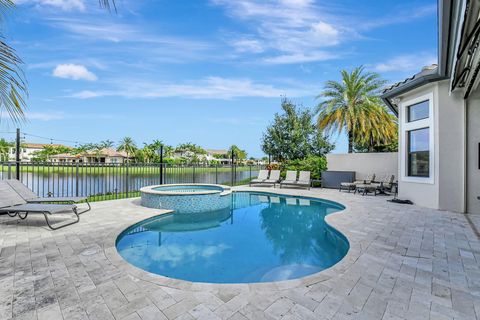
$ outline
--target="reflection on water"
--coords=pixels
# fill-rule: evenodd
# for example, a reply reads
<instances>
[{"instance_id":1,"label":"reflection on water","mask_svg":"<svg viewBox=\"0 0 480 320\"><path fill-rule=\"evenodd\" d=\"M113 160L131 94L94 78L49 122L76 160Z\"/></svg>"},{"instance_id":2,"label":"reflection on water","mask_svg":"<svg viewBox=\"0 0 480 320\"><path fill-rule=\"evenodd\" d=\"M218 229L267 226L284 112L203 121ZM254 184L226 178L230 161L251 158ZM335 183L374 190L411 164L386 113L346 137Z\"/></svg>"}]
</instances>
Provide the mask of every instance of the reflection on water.
<instances>
[{"instance_id":1,"label":"reflection on water","mask_svg":"<svg viewBox=\"0 0 480 320\"><path fill-rule=\"evenodd\" d=\"M199 214L170 214L147 220L128 229L120 236L117 245L119 252L127 261L145 270L170 277L201 282L229 283L274 281L297 278L320 271L331 266L340 260L348 250L348 242L341 234L327 225L324 219L325 215L343 209L339 204L308 199L244 192L233 194L231 208Z\"/></svg>"}]
</instances>

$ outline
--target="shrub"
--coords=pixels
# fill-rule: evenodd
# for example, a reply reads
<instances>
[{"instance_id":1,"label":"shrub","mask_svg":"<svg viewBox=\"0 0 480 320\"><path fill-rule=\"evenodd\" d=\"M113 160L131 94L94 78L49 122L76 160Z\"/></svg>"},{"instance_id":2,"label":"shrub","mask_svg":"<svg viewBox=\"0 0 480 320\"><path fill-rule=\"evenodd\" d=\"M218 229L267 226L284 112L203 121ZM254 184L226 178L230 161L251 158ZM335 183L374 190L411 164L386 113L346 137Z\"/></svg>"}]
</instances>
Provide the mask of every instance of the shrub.
<instances>
[{"instance_id":1,"label":"shrub","mask_svg":"<svg viewBox=\"0 0 480 320\"><path fill-rule=\"evenodd\" d=\"M303 159L290 160L284 163L282 170L283 176L287 170L300 171L310 171L312 179L320 179L322 172L327 170L327 162L326 157L322 156L309 156Z\"/></svg>"}]
</instances>

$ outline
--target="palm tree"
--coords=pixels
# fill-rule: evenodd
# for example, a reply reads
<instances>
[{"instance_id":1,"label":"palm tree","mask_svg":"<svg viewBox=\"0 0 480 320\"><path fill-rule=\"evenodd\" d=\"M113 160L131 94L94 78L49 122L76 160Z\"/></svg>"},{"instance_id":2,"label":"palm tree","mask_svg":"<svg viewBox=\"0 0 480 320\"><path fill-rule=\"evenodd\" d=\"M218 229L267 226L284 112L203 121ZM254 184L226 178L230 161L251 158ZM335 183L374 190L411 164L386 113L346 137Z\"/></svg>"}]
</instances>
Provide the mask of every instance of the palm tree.
<instances>
[{"instance_id":1,"label":"palm tree","mask_svg":"<svg viewBox=\"0 0 480 320\"><path fill-rule=\"evenodd\" d=\"M127 155L127 163L129 159L129 155L134 155L137 148L135 143L131 137L125 137L120 143L117 149L117 151L124 151Z\"/></svg>"},{"instance_id":2,"label":"palm tree","mask_svg":"<svg viewBox=\"0 0 480 320\"><path fill-rule=\"evenodd\" d=\"M348 152L352 154L354 143L366 135L370 134L370 138L377 137L391 127L391 120L386 109L381 107L381 102L378 96L380 89L385 85L385 81L380 78L379 74L370 72L364 72L364 68L361 66L356 68L350 73L344 70L341 71L342 78L342 82L332 81L327 81L323 91L317 98L322 98L326 99L317 106L318 118L318 125L321 130L336 131L340 134L342 130L346 130L348 137ZM382 121L387 121L387 123L382 123Z\"/></svg>"},{"instance_id":3,"label":"palm tree","mask_svg":"<svg viewBox=\"0 0 480 320\"><path fill-rule=\"evenodd\" d=\"M0 141L0 162L3 161L8 161L9 157L9 155L10 147L14 145L5 140L6 139L1 138Z\"/></svg>"},{"instance_id":4,"label":"palm tree","mask_svg":"<svg viewBox=\"0 0 480 320\"><path fill-rule=\"evenodd\" d=\"M0 113L5 111L13 122L19 122L25 119L25 115L24 111L26 108L26 99L28 95L27 83L23 72L21 68L23 62L12 47L4 41L4 30L0 28ZM0 0L0 22L4 20L6 15L15 7L15 1L11 0ZM101 7L107 9L116 11L115 0L98 0Z\"/></svg>"}]
</instances>

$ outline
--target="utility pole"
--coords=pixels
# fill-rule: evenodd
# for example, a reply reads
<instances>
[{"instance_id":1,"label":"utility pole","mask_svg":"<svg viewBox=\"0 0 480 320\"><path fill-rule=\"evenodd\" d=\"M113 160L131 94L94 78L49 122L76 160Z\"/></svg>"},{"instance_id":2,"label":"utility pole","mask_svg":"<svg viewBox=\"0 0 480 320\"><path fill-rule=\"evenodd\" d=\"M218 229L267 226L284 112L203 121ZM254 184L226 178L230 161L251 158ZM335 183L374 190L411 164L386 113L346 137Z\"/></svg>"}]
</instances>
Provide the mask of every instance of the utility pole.
<instances>
[{"instance_id":1,"label":"utility pole","mask_svg":"<svg viewBox=\"0 0 480 320\"><path fill-rule=\"evenodd\" d=\"M16 130L16 179L19 180L20 180L20 150L21 152L20 147L21 146L20 139L20 130L18 127Z\"/></svg>"}]
</instances>

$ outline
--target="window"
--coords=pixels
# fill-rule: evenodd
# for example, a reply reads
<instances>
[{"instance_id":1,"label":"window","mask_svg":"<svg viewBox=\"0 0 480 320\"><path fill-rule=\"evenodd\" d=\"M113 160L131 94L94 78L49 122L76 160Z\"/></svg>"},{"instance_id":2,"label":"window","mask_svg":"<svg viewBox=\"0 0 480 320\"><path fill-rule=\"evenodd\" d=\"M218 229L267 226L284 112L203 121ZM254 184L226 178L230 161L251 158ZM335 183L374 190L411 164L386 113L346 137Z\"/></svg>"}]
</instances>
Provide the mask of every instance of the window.
<instances>
[{"instance_id":1,"label":"window","mask_svg":"<svg viewBox=\"0 0 480 320\"><path fill-rule=\"evenodd\" d=\"M407 143L408 153L408 176L415 177L430 177L430 154L429 147L430 143L429 134L429 128L423 128L419 129L408 131L408 139Z\"/></svg>"},{"instance_id":2,"label":"window","mask_svg":"<svg viewBox=\"0 0 480 320\"><path fill-rule=\"evenodd\" d=\"M408 106L408 122L412 122L420 120L429 118L429 101L422 101L422 102L412 105Z\"/></svg>"},{"instance_id":3,"label":"window","mask_svg":"<svg viewBox=\"0 0 480 320\"><path fill-rule=\"evenodd\" d=\"M401 154L401 180L409 182L431 184L435 184L435 168L434 119L434 93L430 92L412 99L404 101L401 104L401 143L401 148L399 151Z\"/></svg>"}]
</instances>

